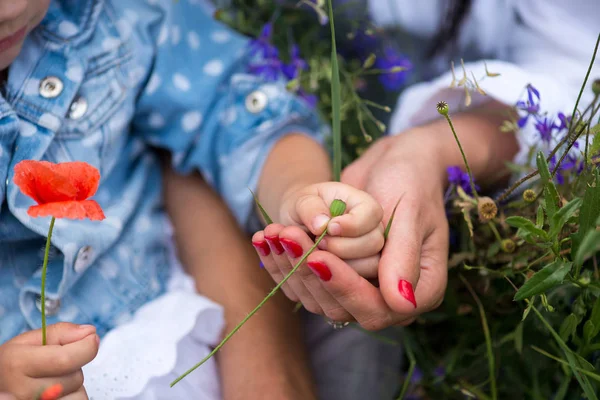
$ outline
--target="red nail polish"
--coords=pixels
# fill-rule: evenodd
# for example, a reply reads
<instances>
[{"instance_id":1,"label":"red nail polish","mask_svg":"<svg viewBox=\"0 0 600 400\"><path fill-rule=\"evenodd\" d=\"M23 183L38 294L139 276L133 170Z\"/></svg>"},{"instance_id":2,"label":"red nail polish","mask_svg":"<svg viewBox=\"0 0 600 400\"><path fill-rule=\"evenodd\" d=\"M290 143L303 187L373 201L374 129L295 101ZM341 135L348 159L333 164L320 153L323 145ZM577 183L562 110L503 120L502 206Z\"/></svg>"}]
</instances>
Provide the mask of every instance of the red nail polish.
<instances>
[{"instance_id":1,"label":"red nail polish","mask_svg":"<svg viewBox=\"0 0 600 400\"><path fill-rule=\"evenodd\" d=\"M280 242L283 247L288 254L290 256L293 258L297 258L301 257L303 253L303 249L302 248L299 244L292 240L285 238L281 238Z\"/></svg>"},{"instance_id":2,"label":"red nail polish","mask_svg":"<svg viewBox=\"0 0 600 400\"><path fill-rule=\"evenodd\" d=\"M307 263L308 267L312 270L314 274L318 276L321 280L325 281L329 281L331 279L332 275L330 270L325 263L317 261L312 261Z\"/></svg>"},{"instance_id":3,"label":"red nail polish","mask_svg":"<svg viewBox=\"0 0 600 400\"><path fill-rule=\"evenodd\" d=\"M399 291L402 296L413 304L416 309L417 306L416 301L414 293L412 284L409 282L405 280L401 279L398 286Z\"/></svg>"},{"instance_id":4,"label":"red nail polish","mask_svg":"<svg viewBox=\"0 0 600 400\"><path fill-rule=\"evenodd\" d=\"M252 242L252 244L260 255L265 257L269 255L270 253L270 248L268 244L264 241L260 241L262 242Z\"/></svg>"},{"instance_id":5,"label":"red nail polish","mask_svg":"<svg viewBox=\"0 0 600 400\"><path fill-rule=\"evenodd\" d=\"M276 255L281 255L284 251L284 249L280 242L280 240L278 236L265 236L265 240L266 240L270 247Z\"/></svg>"}]
</instances>

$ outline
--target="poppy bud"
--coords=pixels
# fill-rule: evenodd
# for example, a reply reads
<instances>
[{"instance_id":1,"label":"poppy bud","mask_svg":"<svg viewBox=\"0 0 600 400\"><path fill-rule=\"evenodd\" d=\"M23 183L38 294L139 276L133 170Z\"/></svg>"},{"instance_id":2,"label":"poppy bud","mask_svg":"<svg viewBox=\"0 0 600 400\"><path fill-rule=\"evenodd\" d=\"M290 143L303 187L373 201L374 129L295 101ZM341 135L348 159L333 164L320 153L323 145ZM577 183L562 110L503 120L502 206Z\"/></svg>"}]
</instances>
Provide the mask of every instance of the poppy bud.
<instances>
[{"instance_id":1,"label":"poppy bud","mask_svg":"<svg viewBox=\"0 0 600 400\"><path fill-rule=\"evenodd\" d=\"M346 208L346 203L341 200L337 199L334 199L330 206L330 211L332 218L335 217L342 215L345 212Z\"/></svg>"},{"instance_id":2,"label":"poppy bud","mask_svg":"<svg viewBox=\"0 0 600 400\"><path fill-rule=\"evenodd\" d=\"M442 115L447 116L449 112L449 108L448 104L444 101L441 101L437 103L436 108L439 114L440 113Z\"/></svg>"},{"instance_id":3,"label":"poppy bud","mask_svg":"<svg viewBox=\"0 0 600 400\"><path fill-rule=\"evenodd\" d=\"M600 78L596 79L595 79L592 84L592 91L596 96L600 96Z\"/></svg>"}]
</instances>

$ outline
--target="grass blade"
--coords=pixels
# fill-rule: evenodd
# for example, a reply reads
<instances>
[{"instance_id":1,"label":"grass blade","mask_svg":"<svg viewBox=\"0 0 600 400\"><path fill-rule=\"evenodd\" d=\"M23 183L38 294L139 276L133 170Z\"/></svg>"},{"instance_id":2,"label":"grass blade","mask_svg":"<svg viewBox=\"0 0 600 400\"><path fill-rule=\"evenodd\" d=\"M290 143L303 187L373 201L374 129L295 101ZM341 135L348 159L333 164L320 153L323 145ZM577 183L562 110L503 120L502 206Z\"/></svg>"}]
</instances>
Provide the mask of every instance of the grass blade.
<instances>
[{"instance_id":1,"label":"grass blade","mask_svg":"<svg viewBox=\"0 0 600 400\"><path fill-rule=\"evenodd\" d=\"M384 240L388 241L387 240L393 221L396 210L401 200L402 199L399 199L394 208L391 215L389 220L386 226L384 233Z\"/></svg>"},{"instance_id":2,"label":"grass blade","mask_svg":"<svg viewBox=\"0 0 600 400\"><path fill-rule=\"evenodd\" d=\"M335 181L339 182L341 178L342 155L341 134L341 103L340 80L338 60L337 55L336 40L332 0L328 0L329 17L331 32L331 40L332 52L331 56L332 76L331 88L332 110L332 123L333 145L333 176Z\"/></svg>"},{"instance_id":3,"label":"grass blade","mask_svg":"<svg viewBox=\"0 0 600 400\"><path fill-rule=\"evenodd\" d=\"M263 208L254 192L250 189L249 189L253 196L254 200L262 215L267 225L273 224L273 221L268 214L264 208Z\"/></svg>"}]
</instances>

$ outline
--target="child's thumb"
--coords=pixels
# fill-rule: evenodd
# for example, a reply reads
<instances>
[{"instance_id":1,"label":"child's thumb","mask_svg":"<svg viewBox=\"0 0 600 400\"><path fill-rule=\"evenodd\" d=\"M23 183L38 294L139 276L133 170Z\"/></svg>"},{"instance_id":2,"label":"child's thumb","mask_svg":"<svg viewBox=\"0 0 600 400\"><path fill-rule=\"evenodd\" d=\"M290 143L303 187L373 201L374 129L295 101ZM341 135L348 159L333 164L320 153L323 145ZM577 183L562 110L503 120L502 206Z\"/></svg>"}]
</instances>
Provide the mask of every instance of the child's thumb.
<instances>
[{"instance_id":1,"label":"child's thumb","mask_svg":"<svg viewBox=\"0 0 600 400\"><path fill-rule=\"evenodd\" d=\"M65 345L73 343L85 338L96 331L95 327L91 325L80 325L64 322L63 322L47 326L47 345ZM15 338L14 342L22 344L35 345L42 345L42 330L38 329L24 333Z\"/></svg>"},{"instance_id":2,"label":"child's thumb","mask_svg":"<svg viewBox=\"0 0 600 400\"><path fill-rule=\"evenodd\" d=\"M331 219L328 205L325 202L319 195L307 195L297 200L296 206L296 213L301 223L314 235L320 235L325 229L330 219Z\"/></svg>"}]
</instances>

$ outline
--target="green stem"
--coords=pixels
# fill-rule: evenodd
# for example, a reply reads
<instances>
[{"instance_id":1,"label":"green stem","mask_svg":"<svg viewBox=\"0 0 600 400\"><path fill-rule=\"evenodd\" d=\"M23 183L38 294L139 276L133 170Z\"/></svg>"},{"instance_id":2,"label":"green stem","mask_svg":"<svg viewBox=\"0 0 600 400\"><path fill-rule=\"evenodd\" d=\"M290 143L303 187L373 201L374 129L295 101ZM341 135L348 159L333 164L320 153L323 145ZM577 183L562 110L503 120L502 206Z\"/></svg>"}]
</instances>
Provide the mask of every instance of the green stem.
<instances>
[{"instance_id":1,"label":"green stem","mask_svg":"<svg viewBox=\"0 0 600 400\"><path fill-rule=\"evenodd\" d=\"M331 42L332 50L331 54L332 74L331 88L332 110L332 123L333 145L333 172L334 180L338 182L341 180L342 152L341 135L341 103L340 80L338 60L337 55L336 40L332 0L328 1L329 18L331 33Z\"/></svg>"},{"instance_id":2,"label":"green stem","mask_svg":"<svg viewBox=\"0 0 600 400\"><path fill-rule=\"evenodd\" d=\"M180 376L169 385L172 387L207 361L221 349L225 344L252 316L258 312L263 305L272 297L274 296L281 287L296 271L304 262L308 257L317 247L327 233L327 228L320 236L314 244L301 258L291 271L283 278L279 284L275 286L267 296L242 320L207 356Z\"/></svg>"},{"instance_id":3,"label":"green stem","mask_svg":"<svg viewBox=\"0 0 600 400\"><path fill-rule=\"evenodd\" d=\"M42 327L42 345L47 345L46 322L46 296L45 292L46 284L47 267L51 243L51 239L53 231L55 221L55 217L52 217L47 238L42 269L41 284L41 305Z\"/></svg>"},{"instance_id":4,"label":"green stem","mask_svg":"<svg viewBox=\"0 0 600 400\"><path fill-rule=\"evenodd\" d=\"M497 400L497 392L495 372L495 361L491 337L483 305L475 292L469 283L461 274L459 277L468 290L475 301L477 305L486 342L486 344L489 372L489 377L491 393L491 400Z\"/></svg>"},{"instance_id":5,"label":"green stem","mask_svg":"<svg viewBox=\"0 0 600 400\"><path fill-rule=\"evenodd\" d=\"M466 168L470 179L470 186L475 198L478 199L478 194L475 187L474 181L474 177L471 170L469 165L461 143L456 133L455 129L451 120L450 115L444 115L450 127L460 151Z\"/></svg>"}]
</instances>

